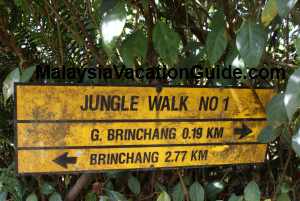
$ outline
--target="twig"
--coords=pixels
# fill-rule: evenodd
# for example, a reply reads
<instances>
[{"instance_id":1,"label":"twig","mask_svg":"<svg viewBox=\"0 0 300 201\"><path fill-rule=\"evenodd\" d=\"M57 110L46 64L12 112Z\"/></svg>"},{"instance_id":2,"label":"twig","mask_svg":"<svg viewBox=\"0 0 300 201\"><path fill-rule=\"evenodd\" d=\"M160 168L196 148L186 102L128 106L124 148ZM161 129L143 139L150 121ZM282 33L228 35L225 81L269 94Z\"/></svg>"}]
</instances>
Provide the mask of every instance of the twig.
<instances>
[{"instance_id":1,"label":"twig","mask_svg":"<svg viewBox=\"0 0 300 201\"><path fill-rule=\"evenodd\" d=\"M278 179L277 185L280 185L283 181L284 177L286 174L287 169L290 161L291 159L292 154L292 150L290 149L289 148L288 155L286 162L285 162L283 170L281 174ZM273 199L271 200L276 200L276 196L278 192L279 188L277 187L274 192L273 197L272 195Z\"/></svg>"},{"instance_id":2,"label":"twig","mask_svg":"<svg viewBox=\"0 0 300 201\"><path fill-rule=\"evenodd\" d=\"M16 53L15 54L19 59L19 67L22 69L26 68L27 66L23 65L25 64L27 60L24 55L23 50L17 46L16 40L14 36L8 32L5 25L3 23L2 25L0 20L0 40L5 46L7 46L12 52Z\"/></svg>"},{"instance_id":3,"label":"twig","mask_svg":"<svg viewBox=\"0 0 300 201\"><path fill-rule=\"evenodd\" d=\"M144 11L144 16L146 20L147 27L148 39L147 43L148 45L147 58L147 62L149 66L156 66L157 62L157 56L153 46L152 37L152 35L154 27L154 7L155 3L153 0L149 0L148 3L148 9Z\"/></svg>"},{"instance_id":4,"label":"twig","mask_svg":"<svg viewBox=\"0 0 300 201\"><path fill-rule=\"evenodd\" d=\"M289 14L286 18L285 34L285 45L286 49L285 47L286 51L285 53L286 59L286 63L289 63Z\"/></svg>"},{"instance_id":5,"label":"twig","mask_svg":"<svg viewBox=\"0 0 300 201\"><path fill-rule=\"evenodd\" d=\"M277 185L280 185L283 181L284 177L286 174L288 166L292 157L292 151L291 147L289 147L287 159L285 162L281 175L278 178ZM272 196L274 201L275 199L276 201L276 196L279 190L279 188L277 187L274 192L273 196ZM288 132L291 136L293 132L291 127L289 125L288 130Z\"/></svg>"},{"instance_id":6,"label":"twig","mask_svg":"<svg viewBox=\"0 0 300 201\"><path fill-rule=\"evenodd\" d=\"M58 43L60 44L58 44L60 58L59 61L60 59L60 64L61 66L64 65L64 54L63 47L62 38L60 26L58 20L56 23L58 35Z\"/></svg>"},{"instance_id":7,"label":"twig","mask_svg":"<svg viewBox=\"0 0 300 201\"><path fill-rule=\"evenodd\" d=\"M189 193L187 189L181 174L180 173L180 172L177 168L177 174L179 177L182 188L186 199L186 201L189 201Z\"/></svg>"},{"instance_id":8,"label":"twig","mask_svg":"<svg viewBox=\"0 0 300 201\"><path fill-rule=\"evenodd\" d=\"M204 13L209 20L213 20L212 19L205 7L203 5L202 6L200 2L196 1L197 4L199 9Z\"/></svg>"},{"instance_id":9,"label":"twig","mask_svg":"<svg viewBox=\"0 0 300 201\"><path fill-rule=\"evenodd\" d=\"M82 174L71 189L67 194L65 198L65 201L72 201L76 200L76 199L78 195L85 186L90 182L92 174Z\"/></svg>"},{"instance_id":10,"label":"twig","mask_svg":"<svg viewBox=\"0 0 300 201\"><path fill-rule=\"evenodd\" d=\"M158 193L153 192L155 193L150 194L150 195L140 199L140 201L145 200L147 200L151 198Z\"/></svg>"}]
</instances>

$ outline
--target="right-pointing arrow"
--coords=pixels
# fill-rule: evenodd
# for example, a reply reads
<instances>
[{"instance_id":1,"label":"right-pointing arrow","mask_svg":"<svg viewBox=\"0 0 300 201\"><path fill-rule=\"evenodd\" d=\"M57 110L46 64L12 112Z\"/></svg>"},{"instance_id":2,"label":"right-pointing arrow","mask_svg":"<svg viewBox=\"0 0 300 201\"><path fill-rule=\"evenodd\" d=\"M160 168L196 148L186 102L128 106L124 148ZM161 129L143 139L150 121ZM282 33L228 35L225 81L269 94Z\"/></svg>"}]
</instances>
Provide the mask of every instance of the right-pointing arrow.
<instances>
[{"instance_id":1,"label":"right-pointing arrow","mask_svg":"<svg viewBox=\"0 0 300 201\"><path fill-rule=\"evenodd\" d=\"M67 165L70 164L76 164L77 160L77 157L68 157L68 152L65 152L65 153L59 156L52 161L61 166L62 166L62 167L67 169Z\"/></svg>"},{"instance_id":2,"label":"right-pointing arrow","mask_svg":"<svg viewBox=\"0 0 300 201\"><path fill-rule=\"evenodd\" d=\"M242 124L242 128L234 128L234 134L236 135L240 135L239 139L241 139L247 136L251 133L252 133L252 130L243 123Z\"/></svg>"}]
</instances>

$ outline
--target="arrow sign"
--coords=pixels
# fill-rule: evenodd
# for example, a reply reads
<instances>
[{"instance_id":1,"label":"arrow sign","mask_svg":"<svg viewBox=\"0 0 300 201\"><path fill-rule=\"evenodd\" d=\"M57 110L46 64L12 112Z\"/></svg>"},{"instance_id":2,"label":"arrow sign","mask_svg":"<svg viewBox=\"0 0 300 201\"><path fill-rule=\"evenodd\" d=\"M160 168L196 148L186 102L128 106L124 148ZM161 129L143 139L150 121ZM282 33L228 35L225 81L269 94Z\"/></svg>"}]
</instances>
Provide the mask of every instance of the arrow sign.
<instances>
[{"instance_id":1,"label":"arrow sign","mask_svg":"<svg viewBox=\"0 0 300 201\"><path fill-rule=\"evenodd\" d=\"M59 156L52 161L59 165L67 169L67 165L70 164L76 164L77 160L77 157L68 157L68 152L65 152L65 153Z\"/></svg>"},{"instance_id":2,"label":"arrow sign","mask_svg":"<svg viewBox=\"0 0 300 201\"><path fill-rule=\"evenodd\" d=\"M15 94L16 100L15 109L16 113L15 117L17 141L17 170L19 174L77 172L113 170L146 169L199 166L259 163L264 162L267 144L258 143L257 138L261 130L267 125L265 109L261 106L266 106L274 94L273 89L231 88L225 88L170 86L162 86L159 91L156 86L113 86L69 84L34 84L20 83L15 85Z\"/></svg>"},{"instance_id":3,"label":"arrow sign","mask_svg":"<svg viewBox=\"0 0 300 201\"><path fill-rule=\"evenodd\" d=\"M168 168L173 167L175 168L197 166L206 166L215 164L224 165L258 163L264 162L267 145L263 144L235 144L225 145L219 145L165 146L143 147L130 147L126 148L122 147L118 147L111 149L96 148L86 149L68 149L61 153L57 150L50 149L42 150L19 150L18 157L18 164L20 164L19 173L23 174L26 173L41 173L46 174L51 172L56 173L88 172L93 171L123 170L127 170L157 168ZM80 157L77 157L77 161L76 165L70 165L66 168L57 165L50 160L40 160L38 159L51 158L71 158L66 155L72 156L76 156L76 153L81 153ZM251 157L249 157L249 153L251 153ZM170 157L169 153L173 154ZM33 161L30 163L27 161Z\"/></svg>"},{"instance_id":4,"label":"arrow sign","mask_svg":"<svg viewBox=\"0 0 300 201\"><path fill-rule=\"evenodd\" d=\"M251 133L252 133L252 130L243 123L242 126L242 128L234 128L234 134L236 135L240 135L239 139L241 139L247 136Z\"/></svg>"},{"instance_id":5,"label":"arrow sign","mask_svg":"<svg viewBox=\"0 0 300 201\"><path fill-rule=\"evenodd\" d=\"M154 122L104 122L78 123L63 123L58 122L54 123L18 123L17 127L18 133L18 144L19 148L27 148L34 147L38 148L49 147L70 147L74 146L81 147L87 146L94 147L140 145L187 144L206 144L213 143L215 144L243 142L256 143L260 130L266 126L266 120L254 120L245 122L225 121L178 122L161 122L158 124ZM235 128L243 128L244 123L252 130L251 135L239 140L240 134L237 137L234 132ZM191 131L188 136L180 135L185 132L187 127ZM223 133L221 137L214 137L214 133ZM203 135L193 135L191 132L197 132ZM132 133L132 135L127 137L119 137L127 135L126 133ZM136 138L144 136L137 141ZM32 134L29 139L28 133ZM149 134L144 135L145 132ZM162 135L164 133L167 135Z\"/></svg>"}]
</instances>

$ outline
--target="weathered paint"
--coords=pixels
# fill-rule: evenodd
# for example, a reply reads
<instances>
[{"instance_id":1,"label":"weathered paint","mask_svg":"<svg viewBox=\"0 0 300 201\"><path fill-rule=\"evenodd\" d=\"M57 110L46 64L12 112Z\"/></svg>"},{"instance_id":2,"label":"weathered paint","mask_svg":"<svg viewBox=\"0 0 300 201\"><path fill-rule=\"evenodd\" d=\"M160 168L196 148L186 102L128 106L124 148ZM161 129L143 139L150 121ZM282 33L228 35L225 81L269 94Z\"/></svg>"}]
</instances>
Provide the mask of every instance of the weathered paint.
<instances>
[{"instance_id":1,"label":"weathered paint","mask_svg":"<svg viewBox=\"0 0 300 201\"><path fill-rule=\"evenodd\" d=\"M264 161L266 150L266 144L254 144L260 131L265 125L266 116L264 108L273 95L272 89L218 88L165 87L158 89L154 87L66 85L16 85L16 120L17 142L17 171L22 174L39 173L49 173L116 170L182 167L235 164L259 163ZM127 130L142 129L149 131L170 129L166 135L158 132L159 137L148 137L140 139L123 139L109 138L116 135L108 134L109 131L117 131L123 132ZM107 107L114 106L115 111L105 109L85 110L85 102L91 96L115 96L117 101ZM158 110L150 109L149 103L154 97L161 98L163 107ZM152 155L151 162L129 161L135 156L145 155ZM115 163L103 163L103 157L114 156L118 155L122 157ZM246 127L252 131L242 138L235 129ZM117 104L120 100L124 100L124 104ZM61 161L70 163L62 166ZM92 134L94 129L98 129L96 133ZM195 157L199 151L199 158ZM100 162L96 161L97 156Z\"/></svg>"},{"instance_id":2,"label":"weathered paint","mask_svg":"<svg viewBox=\"0 0 300 201\"><path fill-rule=\"evenodd\" d=\"M117 122L111 123L107 122L95 123L17 123L18 137L18 147L60 147L83 146L111 146L134 145L188 144L209 143L230 143L257 142L257 138L262 128L267 125L265 121L217 121L211 122L121 122ZM244 137L235 132L235 128L242 128L245 126L253 131ZM133 131L136 133L132 135Z\"/></svg>"},{"instance_id":3,"label":"weathered paint","mask_svg":"<svg viewBox=\"0 0 300 201\"><path fill-rule=\"evenodd\" d=\"M255 89L256 94L250 89L224 88L194 88L172 87L164 87L158 90L154 87L103 86L80 86L24 85L16 85L17 97L17 120L98 120L119 120L130 119L132 120L139 119L220 119L233 118L237 119L248 118L266 118L264 107L273 95L273 90L269 89ZM137 111L102 111L98 110L92 111L83 111L79 108L83 105L86 95L124 96L125 103L124 107L128 107L130 98L134 96L138 96ZM173 98L177 101L171 104L177 105L181 97L189 97L186 101L187 109L173 111L169 110L159 111L149 111L149 97L153 98L156 96L167 96L169 101ZM207 110L199 110L199 105L201 99L206 100L213 101L213 107ZM217 105L214 109L215 103Z\"/></svg>"},{"instance_id":4,"label":"weathered paint","mask_svg":"<svg viewBox=\"0 0 300 201\"><path fill-rule=\"evenodd\" d=\"M65 149L61 150L57 149L41 150L18 150L18 172L22 174L25 173L49 173L87 171L123 170L134 169L139 169L177 167L187 167L213 165L240 164L251 163L259 163L265 160L266 145L260 144L246 144L242 145L214 145L192 146L148 147L113 148L83 149ZM119 154L122 153L132 155L135 161L133 162L122 157L116 163L94 164L98 161L91 159L96 155L103 154L106 158L108 154ZM67 153L69 157L76 157L76 162L69 164L64 167L54 162L56 158ZM150 153L154 156L150 162L139 162L142 160L136 160L138 153L142 154L146 153ZM202 153L202 155L196 154L194 153ZM207 155L204 154L207 150Z\"/></svg>"}]
</instances>

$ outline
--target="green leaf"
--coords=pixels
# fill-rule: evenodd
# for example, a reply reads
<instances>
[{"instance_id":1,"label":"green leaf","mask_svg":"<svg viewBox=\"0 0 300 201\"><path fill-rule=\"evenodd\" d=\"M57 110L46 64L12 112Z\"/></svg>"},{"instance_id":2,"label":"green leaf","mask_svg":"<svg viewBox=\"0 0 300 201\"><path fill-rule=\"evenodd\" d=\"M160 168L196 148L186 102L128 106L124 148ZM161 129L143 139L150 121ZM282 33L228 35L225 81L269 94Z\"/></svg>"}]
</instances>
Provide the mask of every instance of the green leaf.
<instances>
[{"instance_id":1,"label":"green leaf","mask_svg":"<svg viewBox=\"0 0 300 201\"><path fill-rule=\"evenodd\" d=\"M278 10L279 15L283 18L287 16L288 14L293 8L297 2L299 0L277 0L277 4Z\"/></svg>"},{"instance_id":2,"label":"green leaf","mask_svg":"<svg viewBox=\"0 0 300 201\"><path fill-rule=\"evenodd\" d=\"M300 130L299 128L295 135L293 135L292 140L292 147L294 151L295 151L298 156L300 156Z\"/></svg>"},{"instance_id":3,"label":"green leaf","mask_svg":"<svg viewBox=\"0 0 300 201\"><path fill-rule=\"evenodd\" d=\"M281 93L273 97L271 101L267 104L266 110L267 116L268 124L275 128L280 126L288 122L288 118L284 104L284 95L285 94Z\"/></svg>"},{"instance_id":4,"label":"green leaf","mask_svg":"<svg viewBox=\"0 0 300 201\"><path fill-rule=\"evenodd\" d=\"M285 193L287 193L292 190L292 189L288 183L287 182L283 182L282 184L281 182L280 188L280 192L284 194Z\"/></svg>"},{"instance_id":5,"label":"green leaf","mask_svg":"<svg viewBox=\"0 0 300 201\"><path fill-rule=\"evenodd\" d=\"M300 55L300 38L297 38L295 41L295 46L297 54Z\"/></svg>"},{"instance_id":6,"label":"green leaf","mask_svg":"<svg viewBox=\"0 0 300 201\"><path fill-rule=\"evenodd\" d=\"M203 188L201 184L196 181L190 186L189 191L190 200L193 201L204 201L205 193Z\"/></svg>"},{"instance_id":7,"label":"green leaf","mask_svg":"<svg viewBox=\"0 0 300 201\"><path fill-rule=\"evenodd\" d=\"M295 71L290 77L286 88L286 89L284 97L284 103L287 113L289 120L292 120L294 114L300 107L300 89L299 91L300 83L300 68L296 70Z\"/></svg>"},{"instance_id":8,"label":"green leaf","mask_svg":"<svg viewBox=\"0 0 300 201\"><path fill-rule=\"evenodd\" d=\"M236 43L237 48L247 67L256 67L259 63L265 48L267 37L267 36L263 28L260 24L256 24L255 22L251 20L246 20L248 21L244 21L239 30L237 34Z\"/></svg>"},{"instance_id":9,"label":"green leaf","mask_svg":"<svg viewBox=\"0 0 300 201\"><path fill-rule=\"evenodd\" d=\"M123 177L121 176L125 173L121 171L112 171L114 172L109 172L105 173L105 176L109 177L107 178L111 178L118 179L119 177Z\"/></svg>"},{"instance_id":10,"label":"green leaf","mask_svg":"<svg viewBox=\"0 0 300 201\"><path fill-rule=\"evenodd\" d=\"M105 188L109 190L113 190L114 188L112 181L110 179L106 182L105 187Z\"/></svg>"},{"instance_id":11,"label":"green leaf","mask_svg":"<svg viewBox=\"0 0 300 201\"><path fill-rule=\"evenodd\" d=\"M99 201L109 201L109 197L105 196L100 196Z\"/></svg>"},{"instance_id":12,"label":"green leaf","mask_svg":"<svg viewBox=\"0 0 300 201\"><path fill-rule=\"evenodd\" d=\"M62 201L62 198L60 194L56 192L55 192L50 196L49 201Z\"/></svg>"},{"instance_id":13,"label":"green leaf","mask_svg":"<svg viewBox=\"0 0 300 201\"><path fill-rule=\"evenodd\" d=\"M109 192L108 190L109 199L110 197L111 201L127 201L127 200L124 195L118 192L110 190Z\"/></svg>"},{"instance_id":14,"label":"green leaf","mask_svg":"<svg viewBox=\"0 0 300 201\"><path fill-rule=\"evenodd\" d=\"M15 3L17 7L21 7L23 4L23 0L14 0L14 4Z\"/></svg>"},{"instance_id":15,"label":"green leaf","mask_svg":"<svg viewBox=\"0 0 300 201\"><path fill-rule=\"evenodd\" d=\"M246 201L260 201L261 196L260 195L260 190L258 186L255 181L250 181L252 182L248 183L244 190L244 197Z\"/></svg>"},{"instance_id":16,"label":"green leaf","mask_svg":"<svg viewBox=\"0 0 300 201\"><path fill-rule=\"evenodd\" d=\"M268 0L266 3L261 15L261 19L262 23L266 28L276 16L278 13L276 0Z\"/></svg>"},{"instance_id":17,"label":"green leaf","mask_svg":"<svg viewBox=\"0 0 300 201\"><path fill-rule=\"evenodd\" d=\"M247 69L245 65L244 61L237 52L235 57L232 59L231 64L229 63L232 67L232 70L237 69L239 69L241 72L241 78L238 80L241 81L243 83L247 81ZM227 78L226 80L228 80Z\"/></svg>"},{"instance_id":18,"label":"green leaf","mask_svg":"<svg viewBox=\"0 0 300 201\"><path fill-rule=\"evenodd\" d=\"M273 141L281 134L282 130L280 127L276 128L271 127L273 126L268 126L264 128L263 128L258 137L258 141L261 143L269 143Z\"/></svg>"},{"instance_id":19,"label":"green leaf","mask_svg":"<svg viewBox=\"0 0 300 201\"><path fill-rule=\"evenodd\" d=\"M7 192L0 192L0 201L6 201L7 199Z\"/></svg>"},{"instance_id":20,"label":"green leaf","mask_svg":"<svg viewBox=\"0 0 300 201\"><path fill-rule=\"evenodd\" d=\"M107 0L102 0L100 1L102 2L97 4L101 4L100 7L100 12L101 14L109 11L115 7L118 1L119 0L113 0L105 1Z\"/></svg>"},{"instance_id":21,"label":"green leaf","mask_svg":"<svg viewBox=\"0 0 300 201\"><path fill-rule=\"evenodd\" d=\"M217 197L219 194L220 193L224 190L224 183L221 181L215 181L208 183L208 185L206 187L205 191L208 198L208 200L213 201L215 201Z\"/></svg>"},{"instance_id":22,"label":"green leaf","mask_svg":"<svg viewBox=\"0 0 300 201\"><path fill-rule=\"evenodd\" d=\"M5 102L13 95L14 91L14 83L16 82L20 82L20 72L19 68L16 68L16 69L10 72L5 79L3 83L3 86L2 91L3 89L4 102Z\"/></svg>"},{"instance_id":23,"label":"green leaf","mask_svg":"<svg viewBox=\"0 0 300 201\"><path fill-rule=\"evenodd\" d=\"M147 39L143 31L137 31L126 38L122 45L121 50L121 56L123 60L125 65L130 68L132 68L134 65L134 59L137 57L142 59L143 61L146 57L147 49Z\"/></svg>"},{"instance_id":24,"label":"green leaf","mask_svg":"<svg viewBox=\"0 0 300 201\"><path fill-rule=\"evenodd\" d=\"M228 49L228 53L226 54L225 61L225 66L227 66L232 65L232 64L234 60L238 55L238 51L235 45L236 44L230 44Z\"/></svg>"},{"instance_id":25,"label":"green leaf","mask_svg":"<svg viewBox=\"0 0 300 201\"><path fill-rule=\"evenodd\" d=\"M178 183L177 184L173 189L172 194L172 200L175 201L184 201L184 193L180 182Z\"/></svg>"},{"instance_id":26,"label":"green leaf","mask_svg":"<svg viewBox=\"0 0 300 201\"><path fill-rule=\"evenodd\" d=\"M139 180L135 177L131 175L128 180L128 186L131 191L132 192L136 195L138 195L140 192L140 184Z\"/></svg>"},{"instance_id":27,"label":"green leaf","mask_svg":"<svg viewBox=\"0 0 300 201\"><path fill-rule=\"evenodd\" d=\"M92 192L91 192L87 193L87 195L85 197L85 201L97 201L97 197L96 193Z\"/></svg>"},{"instance_id":28,"label":"green leaf","mask_svg":"<svg viewBox=\"0 0 300 201\"><path fill-rule=\"evenodd\" d=\"M174 30L170 29L168 25L161 21L158 21L155 26L153 32L153 44L155 49L164 62L170 65L174 64L177 62L180 44L181 41L179 36Z\"/></svg>"},{"instance_id":29,"label":"green leaf","mask_svg":"<svg viewBox=\"0 0 300 201\"><path fill-rule=\"evenodd\" d=\"M38 201L38 198L36 194L35 193L31 193L26 199L26 201Z\"/></svg>"},{"instance_id":30,"label":"green leaf","mask_svg":"<svg viewBox=\"0 0 300 201\"><path fill-rule=\"evenodd\" d=\"M296 49L297 57L296 59L299 61L300 59L300 38L297 38L294 43Z\"/></svg>"},{"instance_id":31,"label":"green leaf","mask_svg":"<svg viewBox=\"0 0 300 201\"><path fill-rule=\"evenodd\" d=\"M117 41L119 37L122 33L126 22L126 12L125 5L123 1L119 1L114 7L112 10L108 11L106 15L103 17L100 29L103 40L104 49L108 55L109 56L111 56L116 45Z\"/></svg>"},{"instance_id":32,"label":"green leaf","mask_svg":"<svg viewBox=\"0 0 300 201\"><path fill-rule=\"evenodd\" d=\"M291 201L291 200L288 194L287 193L283 193L278 196L276 201Z\"/></svg>"},{"instance_id":33,"label":"green leaf","mask_svg":"<svg viewBox=\"0 0 300 201\"><path fill-rule=\"evenodd\" d=\"M48 183L46 182L44 183L43 184L41 188L41 193L45 195L49 195L55 191L54 187Z\"/></svg>"},{"instance_id":34,"label":"green leaf","mask_svg":"<svg viewBox=\"0 0 300 201\"><path fill-rule=\"evenodd\" d=\"M238 55L235 57L234 57L231 64L233 68L237 68L241 69L243 73L246 72L244 73L248 72L246 71L247 69L245 65L244 60Z\"/></svg>"},{"instance_id":35,"label":"green leaf","mask_svg":"<svg viewBox=\"0 0 300 201\"><path fill-rule=\"evenodd\" d=\"M162 191L157 199L157 201L171 201L171 199L167 192L163 191L163 193Z\"/></svg>"},{"instance_id":36,"label":"green leaf","mask_svg":"<svg viewBox=\"0 0 300 201\"><path fill-rule=\"evenodd\" d=\"M30 80L36 69L36 65L33 65L29 67L22 71L21 72L21 82L26 82L30 81Z\"/></svg>"},{"instance_id":37,"label":"green leaf","mask_svg":"<svg viewBox=\"0 0 300 201\"><path fill-rule=\"evenodd\" d=\"M233 193L233 195L232 193L228 201L243 201L243 197L241 196L237 196L237 195Z\"/></svg>"},{"instance_id":38,"label":"green leaf","mask_svg":"<svg viewBox=\"0 0 300 201\"><path fill-rule=\"evenodd\" d=\"M214 16L212 20L211 30L208 34L206 42L206 47L208 59L211 64L215 64L220 58L223 54L227 46L228 41L227 40L225 27L226 27L225 17L222 11L218 11Z\"/></svg>"},{"instance_id":39,"label":"green leaf","mask_svg":"<svg viewBox=\"0 0 300 201\"><path fill-rule=\"evenodd\" d=\"M190 68L198 64L203 58L205 54L205 48L201 47L199 44L197 44L200 46L195 47L191 47L187 48L187 46L184 51L187 51L192 53L186 57L181 58L181 59L177 64L176 66L178 69L183 68ZM192 46L191 42L186 45L188 46ZM194 43L195 45L197 43Z\"/></svg>"}]
</instances>

